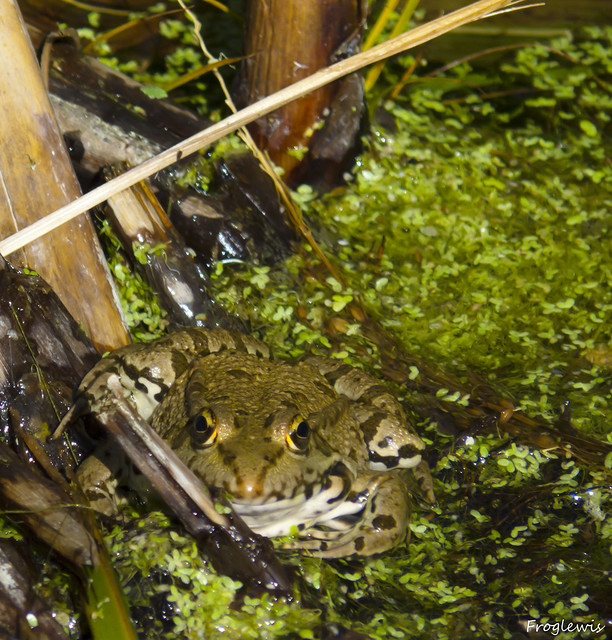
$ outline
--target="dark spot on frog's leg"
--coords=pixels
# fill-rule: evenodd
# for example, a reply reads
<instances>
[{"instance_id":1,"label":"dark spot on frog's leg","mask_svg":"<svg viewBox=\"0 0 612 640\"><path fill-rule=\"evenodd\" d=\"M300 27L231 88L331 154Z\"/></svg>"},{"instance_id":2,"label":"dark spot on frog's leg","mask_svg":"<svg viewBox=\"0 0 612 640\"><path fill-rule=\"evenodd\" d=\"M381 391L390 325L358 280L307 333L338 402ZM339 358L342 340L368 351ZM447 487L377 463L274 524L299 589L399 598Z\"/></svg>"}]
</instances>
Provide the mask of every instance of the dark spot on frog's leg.
<instances>
[{"instance_id":1,"label":"dark spot on frog's leg","mask_svg":"<svg viewBox=\"0 0 612 640\"><path fill-rule=\"evenodd\" d=\"M365 441L369 442L373 441L380 427L381 423L387 416L384 412L373 411L369 417L361 423L361 429L363 433Z\"/></svg>"},{"instance_id":2,"label":"dark spot on frog's leg","mask_svg":"<svg viewBox=\"0 0 612 640\"><path fill-rule=\"evenodd\" d=\"M356 551L359 552L363 550L365 546L365 538L362 536L355 538L354 542L354 546Z\"/></svg>"},{"instance_id":3,"label":"dark spot on frog's leg","mask_svg":"<svg viewBox=\"0 0 612 640\"><path fill-rule=\"evenodd\" d=\"M405 459L414 458L422 455L423 451L423 447L418 447L410 444L406 444L399 448L398 454L400 458Z\"/></svg>"},{"instance_id":4,"label":"dark spot on frog's leg","mask_svg":"<svg viewBox=\"0 0 612 640\"><path fill-rule=\"evenodd\" d=\"M388 469L392 469L398 466L398 455L382 456L376 452L370 449L369 454L369 459L371 463L384 465Z\"/></svg>"},{"instance_id":5,"label":"dark spot on frog's leg","mask_svg":"<svg viewBox=\"0 0 612 640\"><path fill-rule=\"evenodd\" d=\"M337 476L341 478L342 482L342 486L341 491L327 499L327 503L331 505L337 502L345 500L351 491L352 483L352 475L344 463L339 461L334 466L322 480L321 487L321 491L327 491L332 484L333 478Z\"/></svg>"},{"instance_id":6,"label":"dark spot on frog's leg","mask_svg":"<svg viewBox=\"0 0 612 640\"><path fill-rule=\"evenodd\" d=\"M142 381L143 379L156 385L160 388L160 394L164 395L168 391L169 387L162 379L151 375L148 368L141 369L130 364L126 358L122 357L120 360L120 366L117 371L123 370L123 372L130 380L134 381L134 387L139 391L146 393L148 393L148 388Z\"/></svg>"},{"instance_id":7,"label":"dark spot on frog's leg","mask_svg":"<svg viewBox=\"0 0 612 640\"><path fill-rule=\"evenodd\" d=\"M136 380L135 379L134 385L135 389L139 391L144 393L148 393L148 389L146 385L142 382L140 378Z\"/></svg>"},{"instance_id":8,"label":"dark spot on frog's leg","mask_svg":"<svg viewBox=\"0 0 612 640\"><path fill-rule=\"evenodd\" d=\"M130 379L135 380L139 379L143 374L143 370L137 367L130 363L129 359L124 356L118 358L119 362L118 371L124 370L123 371Z\"/></svg>"},{"instance_id":9,"label":"dark spot on frog's leg","mask_svg":"<svg viewBox=\"0 0 612 640\"><path fill-rule=\"evenodd\" d=\"M346 500L354 504L362 505L362 509L361 513L367 504L370 498L370 494L367 489L360 492L352 491L347 495Z\"/></svg>"},{"instance_id":10,"label":"dark spot on frog's leg","mask_svg":"<svg viewBox=\"0 0 612 640\"><path fill-rule=\"evenodd\" d=\"M382 530L390 530L397 527L398 523L394 517L390 515L380 515L373 518L372 524L375 529Z\"/></svg>"}]
</instances>

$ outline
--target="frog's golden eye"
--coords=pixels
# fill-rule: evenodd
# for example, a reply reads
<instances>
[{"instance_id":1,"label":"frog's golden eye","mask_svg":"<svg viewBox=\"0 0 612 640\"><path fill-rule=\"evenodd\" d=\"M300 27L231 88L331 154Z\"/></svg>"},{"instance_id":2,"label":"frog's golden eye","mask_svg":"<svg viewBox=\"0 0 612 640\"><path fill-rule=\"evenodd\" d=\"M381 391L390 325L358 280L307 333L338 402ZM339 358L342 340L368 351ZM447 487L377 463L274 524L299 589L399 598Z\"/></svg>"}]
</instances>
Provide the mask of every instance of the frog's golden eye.
<instances>
[{"instance_id":1,"label":"frog's golden eye","mask_svg":"<svg viewBox=\"0 0 612 640\"><path fill-rule=\"evenodd\" d=\"M201 447L210 447L216 442L218 435L215 418L211 410L207 409L204 409L192 419L192 426L191 430L194 443Z\"/></svg>"},{"instance_id":2,"label":"frog's golden eye","mask_svg":"<svg viewBox=\"0 0 612 640\"><path fill-rule=\"evenodd\" d=\"M296 416L292 421L286 434L285 437L289 450L295 453L306 453L308 449L310 433L310 427L307 421L300 416Z\"/></svg>"}]
</instances>

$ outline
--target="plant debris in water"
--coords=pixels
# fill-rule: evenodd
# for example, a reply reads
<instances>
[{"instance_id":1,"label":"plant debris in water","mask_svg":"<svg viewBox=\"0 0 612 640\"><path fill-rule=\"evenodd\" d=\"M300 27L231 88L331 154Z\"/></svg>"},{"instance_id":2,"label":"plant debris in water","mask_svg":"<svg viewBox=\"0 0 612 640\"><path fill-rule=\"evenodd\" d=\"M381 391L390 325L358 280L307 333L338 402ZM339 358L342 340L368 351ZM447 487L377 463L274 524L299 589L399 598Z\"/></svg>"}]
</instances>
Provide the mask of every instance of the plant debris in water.
<instances>
[{"instance_id":1,"label":"plant debris in water","mask_svg":"<svg viewBox=\"0 0 612 640\"><path fill-rule=\"evenodd\" d=\"M592 28L568 38L521 49L492 71L476 71L464 62L443 75L415 81L395 101L382 104L372 95L372 130L348 186L319 200L305 187L297 194L329 255L334 255L349 285L345 287L323 273L307 249L276 267L219 264L213 278L217 300L246 319L279 356L293 357L311 349L376 371L377 349L363 337L354 305L357 300L412 353L459 376L474 372L513 399L515 409L553 421L563 403L570 401L574 426L611 444L611 363L612 259L606 237L611 221L610 108L612 104L612 28ZM603 469L589 469L549 451L529 449L500 434L466 433L457 439L428 423L419 426L428 443L439 505L434 514L415 505L409 544L379 558L326 561L289 554L305 579L305 598L289 604L269 597L241 599L230 609L239 585L210 572L189 538L169 527L164 516L128 511L132 527L115 527L106 536L143 637L186 638L318 638L321 623L346 627L375 638L522 638L535 622L557 638L576 638L568 624L585 624L581 637L603 637L595 631L611 619L612 533L610 486L612 455ZM390 86L413 61L408 55L384 72ZM132 323L141 322L138 295L125 279L134 310ZM158 331L151 311L143 334Z\"/></svg>"}]
</instances>

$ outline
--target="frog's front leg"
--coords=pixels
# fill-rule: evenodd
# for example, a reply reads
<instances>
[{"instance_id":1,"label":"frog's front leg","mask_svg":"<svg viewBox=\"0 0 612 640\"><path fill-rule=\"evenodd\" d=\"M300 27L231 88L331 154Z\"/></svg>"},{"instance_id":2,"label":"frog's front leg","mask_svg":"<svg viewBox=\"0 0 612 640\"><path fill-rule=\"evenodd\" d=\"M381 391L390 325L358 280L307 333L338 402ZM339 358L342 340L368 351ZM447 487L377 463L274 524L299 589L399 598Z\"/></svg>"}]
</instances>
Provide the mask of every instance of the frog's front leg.
<instances>
[{"instance_id":1,"label":"frog's front leg","mask_svg":"<svg viewBox=\"0 0 612 640\"><path fill-rule=\"evenodd\" d=\"M288 549L299 549L317 557L334 558L357 554L367 556L387 551L404 540L411 509L411 504L405 483L398 472L381 474L373 474L355 481L353 491L346 500L363 501L365 506L361 512L353 516L322 521L301 533L302 539L283 545Z\"/></svg>"},{"instance_id":2,"label":"frog's front leg","mask_svg":"<svg viewBox=\"0 0 612 640\"><path fill-rule=\"evenodd\" d=\"M390 391L376 378L361 370L333 359L320 357L310 357L305 360L306 365L314 368L324 376L338 394L347 398L353 402L353 412L359 423L364 442L368 448L370 467L376 471L399 468L410 468L420 464L425 446L408 421L400 404Z\"/></svg>"}]
</instances>

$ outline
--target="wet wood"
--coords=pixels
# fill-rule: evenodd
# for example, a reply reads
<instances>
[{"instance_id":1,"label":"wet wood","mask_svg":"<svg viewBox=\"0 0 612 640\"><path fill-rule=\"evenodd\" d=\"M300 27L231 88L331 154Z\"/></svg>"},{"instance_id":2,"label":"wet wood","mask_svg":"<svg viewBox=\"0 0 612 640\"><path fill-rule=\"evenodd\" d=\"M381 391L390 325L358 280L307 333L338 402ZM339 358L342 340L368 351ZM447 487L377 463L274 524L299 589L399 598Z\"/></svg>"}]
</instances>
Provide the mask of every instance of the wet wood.
<instances>
[{"instance_id":1,"label":"wet wood","mask_svg":"<svg viewBox=\"0 0 612 640\"><path fill-rule=\"evenodd\" d=\"M364 18L360 0L314 0L308 3L297 0L271 0L267 2L252 0L248 6L245 46L246 57L241 72L243 80L239 95L239 103L250 104L285 87L346 56L357 52ZM278 110L250 126L251 133L259 146L267 151L273 161L284 170L284 178L291 186L307 178L323 183L334 183L350 162L363 110L363 94L359 77L353 75L317 91ZM317 171L310 174L314 164Z\"/></svg>"},{"instance_id":2,"label":"wet wood","mask_svg":"<svg viewBox=\"0 0 612 640\"><path fill-rule=\"evenodd\" d=\"M207 293L208 279L204 269L204 264L198 261L193 251L189 249L170 221L148 184L144 181L110 198L102 209L121 241L123 248L135 268L140 271L152 290L158 295L172 327L199 326L215 326L224 320L229 323L229 315L215 304ZM109 179L120 173L126 167L118 166L104 172Z\"/></svg>"},{"instance_id":3,"label":"wet wood","mask_svg":"<svg viewBox=\"0 0 612 640\"><path fill-rule=\"evenodd\" d=\"M38 66L17 7L11 0L0 0L0 50L3 63L0 67L0 88L3 98L0 104L0 171L2 182L0 194L0 238L5 238L57 208L77 198L80 190L42 84ZM103 350L120 347L129 340L107 267L89 217L81 216L68 225L32 243L12 257L15 263L29 267L40 273L50 284L76 319L83 325L97 345Z\"/></svg>"},{"instance_id":4,"label":"wet wood","mask_svg":"<svg viewBox=\"0 0 612 640\"><path fill-rule=\"evenodd\" d=\"M0 507L19 513L19 520L55 551L70 562L76 564L96 565L99 561L99 552L97 543L91 534L83 517L83 509L74 506L74 498L54 483L35 471L32 466L25 463L5 444L0 443Z\"/></svg>"},{"instance_id":5,"label":"wet wood","mask_svg":"<svg viewBox=\"0 0 612 640\"><path fill-rule=\"evenodd\" d=\"M34 449L41 446L44 454L44 462L48 459L55 468L62 472L69 472L81 457L84 443L74 438L70 441L49 440L48 436L59 423L59 418L71 402L73 390L83 376L99 360L99 355L82 330L46 283L38 276L24 273L13 267L0 257L0 325L3 329L0 334L0 434L26 459L34 461L39 458ZM54 476L53 470L46 469L50 477Z\"/></svg>"},{"instance_id":6,"label":"wet wood","mask_svg":"<svg viewBox=\"0 0 612 640\"><path fill-rule=\"evenodd\" d=\"M154 99L146 96L141 84L80 52L77 42L68 37L49 43L50 67L48 71L50 100L60 128L70 147L73 160L81 173L95 174L104 166L121 162L135 165L207 127L209 123L167 99ZM41 40L40 35L34 32L37 39Z\"/></svg>"},{"instance_id":7,"label":"wet wood","mask_svg":"<svg viewBox=\"0 0 612 640\"><path fill-rule=\"evenodd\" d=\"M142 85L88 56L83 55L70 36L54 41L50 48L49 95L60 128L69 147L71 158L84 190L90 188L92 179L106 166L124 163L131 165L141 162L206 127L208 123L167 99L150 99L142 90ZM209 196L189 187L176 187L176 180L193 167L190 159L184 160L170 170L158 172L153 178L152 187L162 202L164 210L171 210L173 222L178 223L188 245L196 250L200 262L208 267L217 259L251 259L269 262L288 255L288 242L294 238L282 213L277 192L269 177L256 161L234 158L218 168L219 179L209 189ZM151 238L150 245L169 241L164 235L173 233L166 222L153 224L159 229L165 229L157 239ZM38 41L42 42L41 36L31 29ZM144 228L150 226L147 222L140 224ZM129 252L133 243L128 240ZM176 320L185 324L188 319Z\"/></svg>"},{"instance_id":8,"label":"wet wood","mask_svg":"<svg viewBox=\"0 0 612 640\"><path fill-rule=\"evenodd\" d=\"M273 264L289 256L291 252L291 243L297 240L295 233L287 224L284 205L280 202L273 179L262 170L258 161L249 153L228 156L217 163L216 176L209 191L214 198L217 210L222 212L217 240L212 256L214 260L242 260L267 264ZM191 225L172 214L172 219L181 231L191 247L199 251L205 249L206 241L204 235L206 229L200 216L192 216Z\"/></svg>"}]
</instances>

